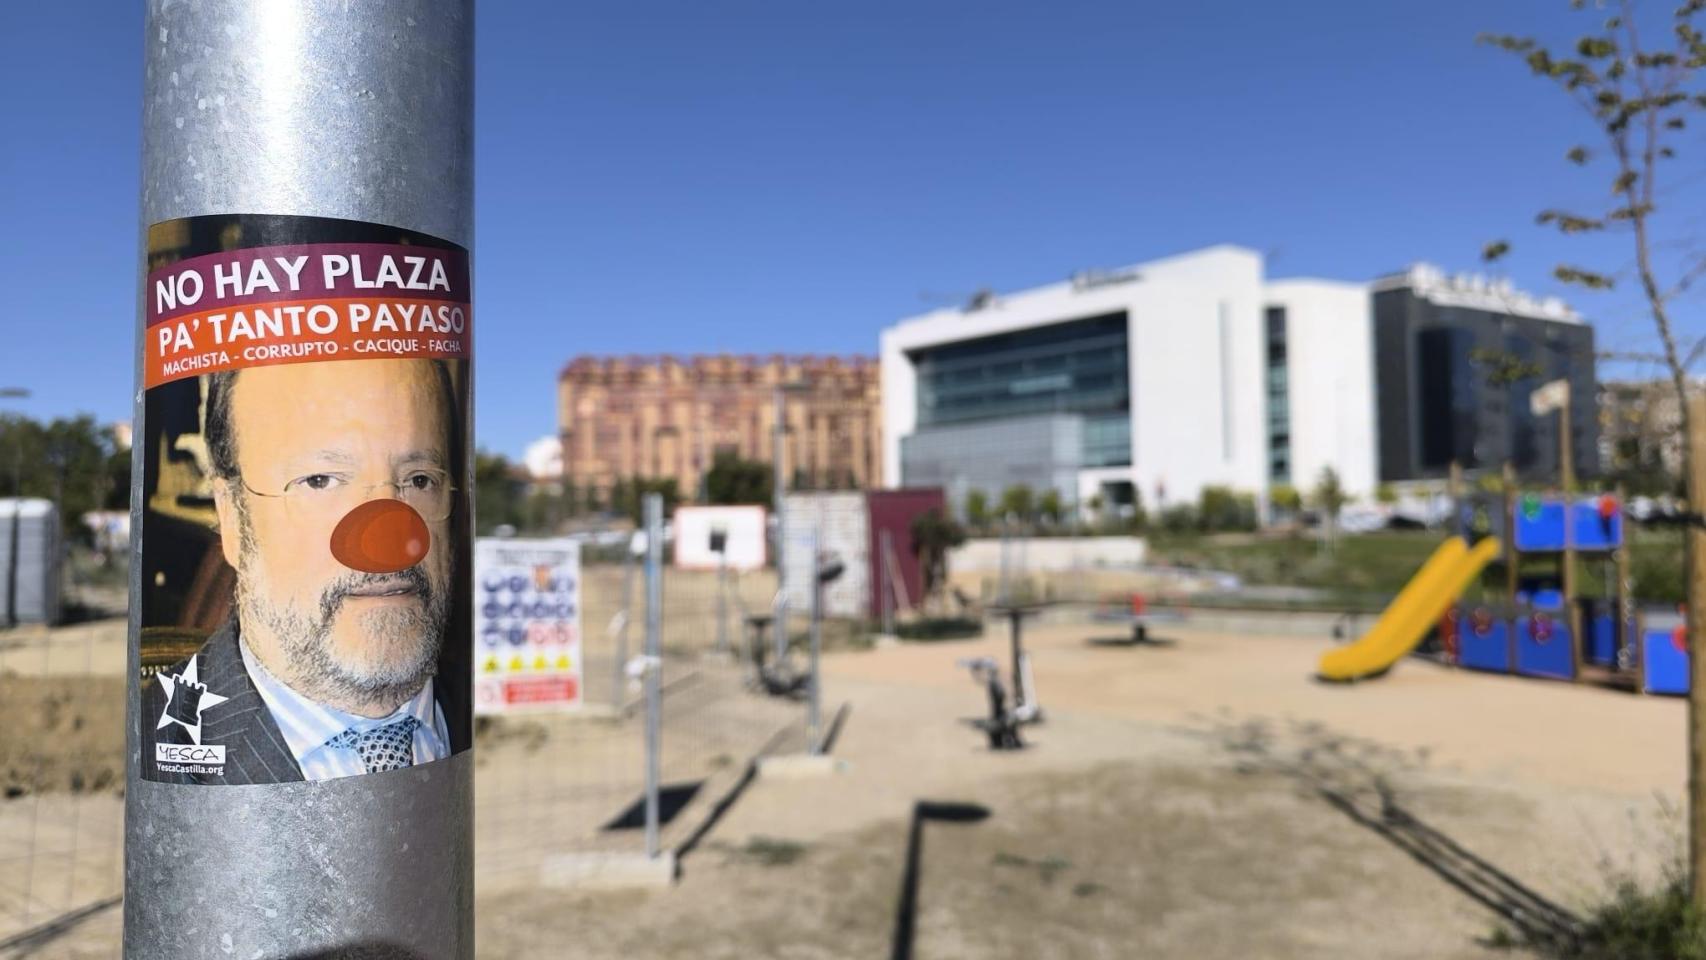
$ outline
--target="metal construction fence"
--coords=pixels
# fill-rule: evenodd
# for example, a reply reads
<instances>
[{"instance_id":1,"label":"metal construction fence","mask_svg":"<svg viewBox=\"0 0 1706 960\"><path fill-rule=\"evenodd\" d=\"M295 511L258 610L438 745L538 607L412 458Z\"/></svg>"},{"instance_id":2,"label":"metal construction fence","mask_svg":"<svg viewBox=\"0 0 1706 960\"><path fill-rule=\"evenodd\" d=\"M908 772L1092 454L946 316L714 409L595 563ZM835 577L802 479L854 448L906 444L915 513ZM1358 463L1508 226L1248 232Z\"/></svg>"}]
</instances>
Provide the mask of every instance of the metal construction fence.
<instances>
[{"instance_id":1,"label":"metal construction fence","mask_svg":"<svg viewBox=\"0 0 1706 960\"><path fill-rule=\"evenodd\" d=\"M493 719L480 723L477 787L477 872L482 888L573 875L607 858L666 855L687 845L746 781L761 756L807 751L807 684L775 693L751 655L771 614L777 579L771 570L745 574L669 569L659 556L630 556L624 561L583 564L582 652L587 706L575 713ZM648 830L647 803L655 804L655 824ZM790 624L804 631L806 618L794 615Z\"/></svg>"},{"instance_id":2,"label":"metal construction fence","mask_svg":"<svg viewBox=\"0 0 1706 960\"><path fill-rule=\"evenodd\" d=\"M565 883L613 863L669 865L675 853L693 844L753 775L762 756L810 751L811 678L805 640L812 635L810 609L787 611L789 650L779 664L772 641L777 578L772 568L742 574L668 568L659 552L586 563L582 566L583 707L570 712L480 718L476 730L476 878L482 892L518 885ZM122 893L123 733L126 633L121 586L105 611L89 608L85 623L0 631L0 767L6 796L0 799L0 958L48 953L50 941L88 923L111 928L117 950L117 904Z\"/></svg>"}]
</instances>

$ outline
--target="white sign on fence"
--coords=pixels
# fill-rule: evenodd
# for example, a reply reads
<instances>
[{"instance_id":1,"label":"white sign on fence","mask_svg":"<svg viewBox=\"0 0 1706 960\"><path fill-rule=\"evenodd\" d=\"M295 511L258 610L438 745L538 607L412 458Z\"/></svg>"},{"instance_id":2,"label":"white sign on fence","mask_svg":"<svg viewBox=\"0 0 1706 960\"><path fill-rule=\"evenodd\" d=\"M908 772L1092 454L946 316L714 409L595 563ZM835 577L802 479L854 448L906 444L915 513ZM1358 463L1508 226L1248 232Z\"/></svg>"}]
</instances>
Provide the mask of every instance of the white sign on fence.
<instances>
[{"instance_id":1,"label":"white sign on fence","mask_svg":"<svg viewBox=\"0 0 1706 960\"><path fill-rule=\"evenodd\" d=\"M678 506L673 516L674 534L674 565L679 569L715 569L722 563L731 571L744 572L762 569L767 561L766 536L766 510L760 506Z\"/></svg>"},{"instance_id":2,"label":"white sign on fence","mask_svg":"<svg viewBox=\"0 0 1706 960\"><path fill-rule=\"evenodd\" d=\"M580 545L568 539L532 540L505 538L478 538L475 544L475 710L480 715L572 709L582 704L583 669L580 624Z\"/></svg>"},{"instance_id":3,"label":"white sign on fence","mask_svg":"<svg viewBox=\"0 0 1706 960\"><path fill-rule=\"evenodd\" d=\"M790 493L786 499L785 519L787 543L784 559L783 579L790 609L803 612L810 608L813 577L812 536L818 536L818 553L838 557L845 566L844 574L825 588L823 612L826 616L856 618L869 615L869 515L865 494L856 492Z\"/></svg>"}]
</instances>

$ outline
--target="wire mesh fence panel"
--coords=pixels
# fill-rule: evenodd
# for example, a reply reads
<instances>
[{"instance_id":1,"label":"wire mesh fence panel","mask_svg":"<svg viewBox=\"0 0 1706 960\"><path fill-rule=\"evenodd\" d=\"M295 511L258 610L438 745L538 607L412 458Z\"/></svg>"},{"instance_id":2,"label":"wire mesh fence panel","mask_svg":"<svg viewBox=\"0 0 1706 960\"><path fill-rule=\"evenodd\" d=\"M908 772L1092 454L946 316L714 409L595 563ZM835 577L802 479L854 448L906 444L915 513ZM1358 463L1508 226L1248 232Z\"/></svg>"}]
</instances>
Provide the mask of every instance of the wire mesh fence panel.
<instances>
[{"instance_id":1,"label":"wire mesh fence panel","mask_svg":"<svg viewBox=\"0 0 1706 960\"><path fill-rule=\"evenodd\" d=\"M482 718L477 729L476 825L477 877L483 888L535 882L547 865L561 858L645 855L645 708L637 662L645 650L645 588L643 565L626 558L582 565L582 635L583 705L573 712ZM768 615L775 590L775 574L665 568L662 572L660 687L659 823L661 850L670 851L687 842L742 783L756 758L763 753L804 747L802 701L765 694L742 640L754 618Z\"/></svg>"},{"instance_id":2,"label":"wire mesh fence panel","mask_svg":"<svg viewBox=\"0 0 1706 960\"><path fill-rule=\"evenodd\" d=\"M80 548L68 553L63 578L63 615L58 624L24 623L0 631L0 948L52 926L57 921L114 904L122 889L122 839L126 638L124 556L101 556Z\"/></svg>"},{"instance_id":3,"label":"wire mesh fence panel","mask_svg":"<svg viewBox=\"0 0 1706 960\"><path fill-rule=\"evenodd\" d=\"M70 621L52 628L30 625L0 631L0 918L0 943L58 925L115 904L122 891L126 597L122 558L109 562L79 554L67 574ZM640 564L619 556L582 566L582 706L573 712L482 718L477 725L476 872L482 890L536 882L552 857L644 856L646 746L641 685L627 667L644 649L644 575ZM771 569L740 573L666 568L662 572L659 770L660 847L669 852L693 841L746 781L760 756L806 750L803 640L810 626L804 610L791 610L786 632L796 648L778 665L770 645L777 577Z\"/></svg>"},{"instance_id":4,"label":"wire mesh fence panel","mask_svg":"<svg viewBox=\"0 0 1706 960\"><path fill-rule=\"evenodd\" d=\"M476 730L476 882L486 885L533 882L549 858L566 854L638 854L643 851L636 831L623 826L625 812L643 797L644 749L637 687L626 673L626 663L640 650L643 630L643 582L636 563L621 561L582 565L581 611L582 701L578 709L566 712L479 718Z\"/></svg>"},{"instance_id":5,"label":"wire mesh fence panel","mask_svg":"<svg viewBox=\"0 0 1706 960\"><path fill-rule=\"evenodd\" d=\"M774 592L774 573L752 574L720 581L715 572L671 571L665 577L664 620L674 627L664 631L660 814L664 849L673 849L688 841L730 794L740 787L760 756L805 750L805 661L794 655L779 664L767 658L761 667L754 653L767 647L760 630ZM741 589L746 614L725 596ZM733 638L725 651L717 648L719 634Z\"/></svg>"}]
</instances>

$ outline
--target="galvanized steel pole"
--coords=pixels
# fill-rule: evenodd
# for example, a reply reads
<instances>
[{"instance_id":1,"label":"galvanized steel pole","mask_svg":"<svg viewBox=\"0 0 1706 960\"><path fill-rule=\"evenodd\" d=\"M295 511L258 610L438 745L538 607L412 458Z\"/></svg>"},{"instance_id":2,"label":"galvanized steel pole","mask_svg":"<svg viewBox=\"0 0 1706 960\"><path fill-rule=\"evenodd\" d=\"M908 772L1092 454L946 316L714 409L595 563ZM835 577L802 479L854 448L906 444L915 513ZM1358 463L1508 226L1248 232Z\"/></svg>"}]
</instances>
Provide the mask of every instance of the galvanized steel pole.
<instances>
[{"instance_id":1,"label":"galvanized steel pole","mask_svg":"<svg viewBox=\"0 0 1706 960\"><path fill-rule=\"evenodd\" d=\"M384 225L472 247L473 0L289 0L148 0L145 22L140 245L146 254L149 225L191 217L240 214L334 218ZM139 775L139 602L130 611L125 928L125 956L191 958L334 956L472 958L472 751L381 775L297 783L203 786L150 781ZM132 480L132 531L143 529L143 456L136 457ZM142 535L133 536L131 597L142 596ZM137 390L137 437L145 436L143 391ZM146 320L146 304L139 294L139 329ZM138 350L137 383L143 383L143 352Z\"/></svg>"},{"instance_id":2,"label":"galvanized steel pole","mask_svg":"<svg viewBox=\"0 0 1706 960\"><path fill-rule=\"evenodd\" d=\"M820 665L822 610L824 583L820 575L821 530L815 527L810 536L811 590L808 708L808 752L815 755L821 751L821 694Z\"/></svg>"},{"instance_id":3,"label":"galvanized steel pole","mask_svg":"<svg viewBox=\"0 0 1706 960\"><path fill-rule=\"evenodd\" d=\"M628 632L632 617L634 575L640 552L638 540L644 539L637 534L625 544L621 618L614 637L615 643L613 671L613 687L612 706L617 715L625 714L625 692L629 655Z\"/></svg>"},{"instance_id":4,"label":"galvanized steel pole","mask_svg":"<svg viewBox=\"0 0 1706 960\"><path fill-rule=\"evenodd\" d=\"M727 612L727 559L726 548L718 553L717 598L717 616L716 653L725 654L729 652L729 642Z\"/></svg>"},{"instance_id":5,"label":"galvanized steel pole","mask_svg":"<svg viewBox=\"0 0 1706 960\"><path fill-rule=\"evenodd\" d=\"M646 610L645 653L647 659L644 684L645 694L645 849L647 857L656 858L659 854L661 758L661 643L663 504L661 494L649 493L644 496L643 507L647 535L645 575Z\"/></svg>"},{"instance_id":6,"label":"galvanized steel pole","mask_svg":"<svg viewBox=\"0 0 1706 960\"><path fill-rule=\"evenodd\" d=\"M785 392L783 384L778 383L774 391L773 461L773 508L776 524L776 566L778 574L778 587L773 610L775 632L773 640L774 664L779 668L786 654L788 644L787 621L786 521L786 474L785 455L786 443Z\"/></svg>"}]
</instances>

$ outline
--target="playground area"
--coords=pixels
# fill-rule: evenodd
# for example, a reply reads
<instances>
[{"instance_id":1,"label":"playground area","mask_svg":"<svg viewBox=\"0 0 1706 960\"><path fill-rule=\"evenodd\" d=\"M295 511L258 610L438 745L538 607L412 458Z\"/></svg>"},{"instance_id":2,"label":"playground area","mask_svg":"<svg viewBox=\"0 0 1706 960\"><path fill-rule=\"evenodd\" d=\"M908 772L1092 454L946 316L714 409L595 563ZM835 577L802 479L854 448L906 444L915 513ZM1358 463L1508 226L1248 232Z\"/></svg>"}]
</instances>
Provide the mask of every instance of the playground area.
<instances>
[{"instance_id":1,"label":"playground area","mask_svg":"<svg viewBox=\"0 0 1706 960\"><path fill-rule=\"evenodd\" d=\"M548 944L574 942L586 957L840 957L885 955L905 920L909 828L918 802L981 806L985 820L925 824L911 902L916 957L1471 957L1505 956L1482 943L1512 904L1533 913L1539 902L1574 911L1603 890L1609 868L1651 874L1670 841L1663 804L1681 797L1684 751L1681 701L1464 672L1413 660L1378 684L1332 686L1309 679L1325 639L1157 629L1153 646L1118 646L1119 631L1082 623L1037 623L1025 633L1045 722L1025 727L1026 750L992 752L969 723L985 706L958 660L1006 654L1005 630L993 624L982 640L896 647L828 657L826 684L852 707L835 752L847 767L832 779L754 783L699 850L684 858L679 886L667 892L562 895L538 891L481 901L481 956L540 957ZM1394 828L1382 812L1388 805L1410 818Z\"/></svg>"},{"instance_id":2,"label":"playground area","mask_svg":"<svg viewBox=\"0 0 1706 960\"><path fill-rule=\"evenodd\" d=\"M1469 670L1409 656L1377 679L1348 685L1315 680L1321 654L1338 648L1327 632L1281 631L1283 615L1249 616L1240 625L1196 611L1151 625L1140 645L1125 624L1094 622L1085 608L1053 607L1024 622L1029 697L1042 719L1022 726L1024 749L994 751L972 722L987 715L987 698L964 664L985 657L1009 671L1009 623L992 615L981 639L844 649L824 657L826 703L847 708L832 750L842 769L818 779L758 778L738 789L744 758L798 729L799 712L743 687L737 673L704 655L716 635L702 623L675 622L683 683L665 695L665 781L702 784L664 840L680 849L679 878L671 888L616 891L541 886L526 879L554 842L585 852L633 845L598 828L629 803L637 787L620 716L573 722L494 721L481 735L478 774L478 955L488 957L757 957L1493 957L1492 933L1530 923L1541 937L1600 898L1614 873L1653 877L1679 845L1674 814L1685 780L1682 700ZM118 800L110 789L79 795L84 865L50 883L87 885L86 903L115 892ZM118 944L119 912L109 906L71 924L28 957L110 957ZM122 624L78 626L76 668L118 667ZM0 804L0 826L9 823L58 788ZM593 698L612 663L587 663ZM724 795L734 798L714 820L699 816ZM64 714L99 718L61 697ZM23 676L58 673L50 659Z\"/></svg>"}]
</instances>

